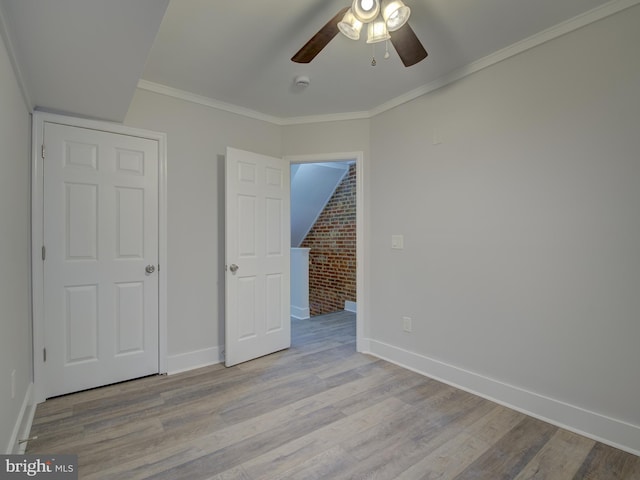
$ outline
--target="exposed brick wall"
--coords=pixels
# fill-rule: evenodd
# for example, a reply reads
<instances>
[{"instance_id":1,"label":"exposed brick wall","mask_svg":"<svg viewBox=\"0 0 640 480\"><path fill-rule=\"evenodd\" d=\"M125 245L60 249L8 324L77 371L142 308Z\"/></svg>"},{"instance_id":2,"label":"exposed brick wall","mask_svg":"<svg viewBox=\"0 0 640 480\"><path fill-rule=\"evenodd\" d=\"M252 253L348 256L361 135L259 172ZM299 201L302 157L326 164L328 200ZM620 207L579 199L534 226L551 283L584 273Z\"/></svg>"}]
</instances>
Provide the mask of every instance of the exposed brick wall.
<instances>
[{"instance_id":1,"label":"exposed brick wall","mask_svg":"<svg viewBox=\"0 0 640 480\"><path fill-rule=\"evenodd\" d=\"M311 316L343 310L345 300L356 301L356 166L352 165L316 222L300 246L310 248L309 284L309 303Z\"/></svg>"}]
</instances>

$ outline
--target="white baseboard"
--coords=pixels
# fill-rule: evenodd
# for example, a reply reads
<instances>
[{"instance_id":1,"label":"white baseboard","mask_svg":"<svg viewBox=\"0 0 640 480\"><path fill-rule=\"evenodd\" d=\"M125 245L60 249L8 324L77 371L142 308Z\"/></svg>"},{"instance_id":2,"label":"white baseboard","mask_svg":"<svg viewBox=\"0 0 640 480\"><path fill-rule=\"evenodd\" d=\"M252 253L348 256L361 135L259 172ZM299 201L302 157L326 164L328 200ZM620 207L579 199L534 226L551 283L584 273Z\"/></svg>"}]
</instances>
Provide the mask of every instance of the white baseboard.
<instances>
[{"instance_id":1,"label":"white baseboard","mask_svg":"<svg viewBox=\"0 0 640 480\"><path fill-rule=\"evenodd\" d=\"M6 454L24 453L26 447L26 443L20 443L20 440L28 438L37 405L33 401L33 393L34 387L33 383L30 383L24 397L7 449Z\"/></svg>"},{"instance_id":2,"label":"white baseboard","mask_svg":"<svg viewBox=\"0 0 640 480\"><path fill-rule=\"evenodd\" d=\"M345 300L345 303L344 310L347 311L355 313L357 313L357 303L352 301L349 301Z\"/></svg>"},{"instance_id":3,"label":"white baseboard","mask_svg":"<svg viewBox=\"0 0 640 480\"><path fill-rule=\"evenodd\" d=\"M310 310L307 306L306 308L297 306L291 305L290 310L290 314L293 318L301 320L308 319L310 318Z\"/></svg>"},{"instance_id":4,"label":"white baseboard","mask_svg":"<svg viewBox=\"0 0 640 480\"><path fill-rule=\"evenodd\" d=\"M372 353L371 344L371 340L368 338L362 336L359 338L357 338L356 344L356 348L357 352L365 354L370 354L375 355Z\"/></svg>"},{"instance_id":5,"label":"white baseboard","mask_svg":"<svg viewBox=\"0 0 640 480\"><path fill-rule=\"evenodd\" d=\"M219 363L224 362L223 348L222 346L218 346L174 355L170 355L167 360L168 369L167 373L170 375L194 369Z\"/></svg>"},{"instance_id":6,"label":"white baseboard","mask_svg":"<svg viewBox=\"0 0 640 480\"><path fill-rule=\"evenodd\" d=\"M363 343L363 352L370 354L426 376L477 395L525 414L636 455L640 455L640 426L609 417L490 378L440 361L371 339Z\"/></svg>"}]
</instances>

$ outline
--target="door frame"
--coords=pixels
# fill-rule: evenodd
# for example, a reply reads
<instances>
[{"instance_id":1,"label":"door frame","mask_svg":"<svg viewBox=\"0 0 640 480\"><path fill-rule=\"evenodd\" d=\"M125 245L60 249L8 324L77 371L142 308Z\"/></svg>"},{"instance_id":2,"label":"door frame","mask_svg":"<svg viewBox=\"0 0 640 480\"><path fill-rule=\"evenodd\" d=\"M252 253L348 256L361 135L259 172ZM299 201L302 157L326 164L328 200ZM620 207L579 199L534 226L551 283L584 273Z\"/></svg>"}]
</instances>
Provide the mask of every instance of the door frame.
<instances>
[{"instance_id":1,"label":"door frame","mask_svg":"<svg viewBox=\"0 0 640 480\"><path fill-rule=\"evenodd\" d=\"M283 157L291 164L340 162L355 161L356 167L356 282L356 298L357 302L356 323L356 350L366 354L369 350L365 334L366 328L366 311L368 303L365 285L366 252L365 237L365 212L364 189L365 172L363 151L355 151L353 152L341 152L298 155L287 155Z\"/></svg>"},{"instance_id":2,"label":"door frame","mask_svg":"<svg viewBox=\"0 0 640 480\"><path fill-rule=\"evenodd\" d=\"M33 403L42 403L47 397L43 353L45 345L44 332L44 266L42 258L44 213L43 203L44 187L42 148L45 122L143 138L158 141L158 246L159 264L158 273L159 277L158 292L158 357L159 373L167 373L167 283L168 275L167 252L167 166L166 134L107 122L79 118L37 111L33 113L32 126L31 200L32 229L31 233L32 249L31 261L32 279L32 313Z\"/></svg>"}]
</instances>

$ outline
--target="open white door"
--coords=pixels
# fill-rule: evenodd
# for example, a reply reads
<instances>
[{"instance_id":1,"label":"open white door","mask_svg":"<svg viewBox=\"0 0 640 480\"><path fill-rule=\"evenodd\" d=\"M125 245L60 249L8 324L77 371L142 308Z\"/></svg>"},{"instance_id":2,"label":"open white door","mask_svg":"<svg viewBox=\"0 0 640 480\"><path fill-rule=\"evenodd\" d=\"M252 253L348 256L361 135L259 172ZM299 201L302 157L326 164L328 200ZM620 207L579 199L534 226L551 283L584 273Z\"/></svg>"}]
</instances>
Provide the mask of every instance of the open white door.
<instances>
[{"instance_id":1,"label":"open white door","mask_svg":"<svg viewBox=\"0 0 640 480\"><path fill-rule=\"evenodd\" d=\"M290 307L290 169L288 161L227 147L226 158L226 263L225 366L230 366L290 347L291 342Z\"/></svg>"}]
</instances>

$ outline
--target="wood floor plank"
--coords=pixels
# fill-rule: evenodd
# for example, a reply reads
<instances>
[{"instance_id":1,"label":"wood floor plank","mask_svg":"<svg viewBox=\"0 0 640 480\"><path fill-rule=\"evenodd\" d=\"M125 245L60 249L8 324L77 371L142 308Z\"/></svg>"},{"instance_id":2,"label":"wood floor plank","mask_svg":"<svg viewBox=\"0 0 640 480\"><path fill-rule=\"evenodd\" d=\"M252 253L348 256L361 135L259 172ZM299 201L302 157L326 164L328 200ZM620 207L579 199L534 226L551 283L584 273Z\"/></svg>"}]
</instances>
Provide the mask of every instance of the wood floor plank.
<instances>
[{"instance_id":1,"label":"wood floor plank","mask_svg":"<svg viewBox=\"0 0 640 480\"><path fill-rule=\"evenodd\" d=\"M292 348L229 368L215 365L169 376L154 376L52 399L38 406L30 434L39 436L27 445L27 453L77 453L81 480L137 480L162 479L243 480L376 479L381 480L454 479L640 480L640 461L638 457L574 434L379 359L355 352L355 316L347 312L339 312L292 323Z\"/></svg>"},{"instance_id":2,"label":"wood floor plank","mask_svg":"<svg viewBox=\"0 0 640 480\"><path fill-rule=\"evenodd\" d=\"M215 475L209 478L208 480L253 480L245 471L243 467L236 467Z\"/></svg>"},{"instance_id":3,"label":"wood floor plank","mask_svg":"<svg viewBox=\"0 0 640 480\"><path fill-rule=\"evenodd\" d=\"M491 411L463 429L418 461L396 476L396 480L450 480L456 477L472 463L488 450L509 431L523 420L524 416L514 411L501 406L491 405Z\"/></svg>"},{"instance_id":4,"label":"wood floor plank","mask_svg":"<svg viewBox=\"0 0 640 480\"><path fill-rule=\"evenodd\" d=\"M337 445L314 456L296 467L285 473L280 477L264 477L272 479L276 478L279 480L308 480L331 479L337 478L343 472L356 465L359 462Z\"/></svg>"},{"instance_id":5,"label":"wood floor plank","mask_svg":"<svg viewBox=\"0 0 640 480\"><path fill-rule=\"evenodd\" d=\"M379 421L400 411L409 409L410 407L394 397L316 430L304 436L272 450L243 464L248 474L256 480L268 480L272 478L279 478L287 472L291 473L292 465L304 464L316 456L334 447L337 439L357 437Z\"/></svg>"},{"instance_id":6,"label":"wood floor plank","mask_svg":"<svg viewBox=\"0 0 640 480\"><path fill-rule=\"evenodd\" d=\"M565 430L558 430L531 461L518 475L514 480L560 480L573 478L588 454L596 442L592 440Z\"/></svg>"},{"instance_id":7,"label":"wood floor plank","mask_svg":"<svg viewBox=\"0 0 640 480\"><path fill-rule=\"evenodd\" d=\"M381 434L373 444L367 444L363 450L361 445L364 435L354 439L357 445L356 449L345 447L346 451L360 460L356 468L342 473L337 478L357 478L369 475L379 478L395 478L409 467L424 457L478 419L483 417L493 408L491 404L477 397L470 396L464 392L457 391L466 396L466 402L450 401L447 408L433 409L426 409L414 406L410 412L414 422L407 428L397 431L390 435ZM448 392L442 391L430 398L444 398Z\"/></svg>"},{"instance_id":8,"label":"wood floor plank","mask_svg":"<svg viewBox=\"0 0 640 480\"><path fill-rule=\"evenodd\" d=\"M575 480L618 479L634 479L639 478L640 468L638 464L640 460L638 457L618 450L612 447L600 443L596 443L587 456L587 457L574 477Z\"/></svg>"},{"instance_id":9,"label":"wood floor plank","mask_svg":"<svg viewBox=\"0 0 640 480\"><path fill-rule=\"evenodd\" d=\"M211 454L206 450L201 450L205 454L154 475L147 478L157 480L192 480L207 479L211 474L220 473L233 467L240 466L246 457L253 458L293 440L321 427L344 417L336 408L328 407L310 414L282 424L263 433L251 436L244 440L221 449L215 449L215 445L211 447Z\"/></svg>"},{"instance_id":10,"label":"wood floor plank","mask_svg":"<svg viewBox=\"0 0 640 480\"><path fill-rule=\"evenodd\" d=\"M507 433L486 452L455 478L459 480L489 478L497 480L511 480L522 470L557 431L557 427L530 417L525 417L522 421Z\"/></svg>"}]
</instances>

